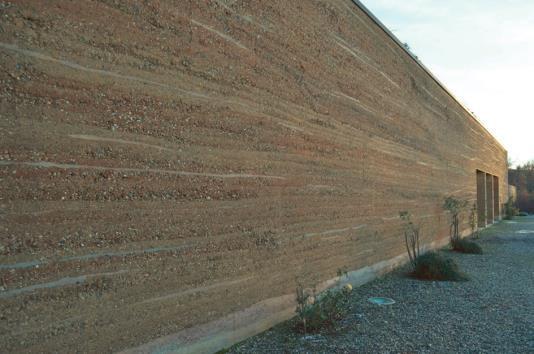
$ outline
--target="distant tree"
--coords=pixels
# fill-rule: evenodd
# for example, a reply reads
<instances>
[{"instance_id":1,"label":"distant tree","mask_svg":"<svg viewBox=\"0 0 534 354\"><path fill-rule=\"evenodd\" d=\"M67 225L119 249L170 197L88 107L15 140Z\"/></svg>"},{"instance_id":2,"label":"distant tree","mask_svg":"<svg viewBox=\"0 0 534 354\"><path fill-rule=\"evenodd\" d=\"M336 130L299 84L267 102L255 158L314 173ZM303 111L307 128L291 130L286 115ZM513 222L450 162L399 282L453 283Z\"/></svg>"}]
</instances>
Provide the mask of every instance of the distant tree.
<instances>
[{"instance_id":1,"label":"distant tree","mask_svg":"<svg viewBox=\"0 0 534 354\"><path fill-rule=\"evenodd\" d=\"M532 161L529 161L522 166L522 168L526 170L533 171L534 169L534 160L530 160Z\"/></svg>"},{"instance_id":2,"label":"distant tree","mask_svg":"<svg viewBox=\"0 0 534 354\"><path fill-rule=\"evenodd\" d=\"M518 165L515 169L509 169L509 183L517 187L517 207L522 211L526 211L530 213L534 213L534 159L522 165Z\"/></svg>"}]
</instances>

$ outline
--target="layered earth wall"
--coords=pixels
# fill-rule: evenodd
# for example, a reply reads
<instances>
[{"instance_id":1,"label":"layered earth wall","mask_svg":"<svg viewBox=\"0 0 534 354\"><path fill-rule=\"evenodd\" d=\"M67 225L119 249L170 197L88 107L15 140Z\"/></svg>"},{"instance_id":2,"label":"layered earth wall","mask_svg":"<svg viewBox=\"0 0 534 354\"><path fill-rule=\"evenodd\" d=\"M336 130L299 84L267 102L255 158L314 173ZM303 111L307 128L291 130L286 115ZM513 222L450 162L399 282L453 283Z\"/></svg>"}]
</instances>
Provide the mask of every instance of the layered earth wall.
<instances>
[{"instance_id":1,"label":"layered earth wall","mask_svg":"<svg viewBox=\"0 0 534 354\"><path fill-rule=\"evenodd\" d=\"M498 176L502 201L507 195L506 152L492 136L360 8L348 0L252 1L22 1L0 3L0 277L0 346L4 351L109 352L132 348L140 350L213 350L291 316L295 285L328 285L341 268L364 278L402 258L404 248L399 211L409 210L421 227L425 244L446 242L449 216L442 209L443 199L449 195L476 201L476 169Z\"/></svg>"}]
</instances>

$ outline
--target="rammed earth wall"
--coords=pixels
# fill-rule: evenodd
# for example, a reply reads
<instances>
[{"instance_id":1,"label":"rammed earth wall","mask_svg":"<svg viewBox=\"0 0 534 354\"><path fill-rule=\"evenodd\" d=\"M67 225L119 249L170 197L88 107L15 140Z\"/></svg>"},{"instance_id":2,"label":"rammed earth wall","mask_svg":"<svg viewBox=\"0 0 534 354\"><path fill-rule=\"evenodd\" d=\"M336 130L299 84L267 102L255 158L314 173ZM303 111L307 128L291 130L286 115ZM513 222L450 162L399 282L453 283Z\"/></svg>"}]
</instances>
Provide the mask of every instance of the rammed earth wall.
<instances>
[{"instance_id":1,"label":"rammed earth wall","mask_svg":"<svg viewBox=\"0 0 534 354\"><path fill-rule=\"evenodd\" d=\"M497 178L500 203L507 197L506 150L363 10L350 0L256 1L38 1L22 0L1 5L0 70L0 278L0 347L7 351L107 352L125 350L214 351L292 316L296 283L323 288L334 284L338 269L350 270L350 282L362 283L406 260L399 211L408 209L422 226L423 241L429 248L447 242L448 216L442 209L443 198L450 195L477 201L477 170ZM469 229L465 218L462 229Z\"/></svg>"}]
</instances>

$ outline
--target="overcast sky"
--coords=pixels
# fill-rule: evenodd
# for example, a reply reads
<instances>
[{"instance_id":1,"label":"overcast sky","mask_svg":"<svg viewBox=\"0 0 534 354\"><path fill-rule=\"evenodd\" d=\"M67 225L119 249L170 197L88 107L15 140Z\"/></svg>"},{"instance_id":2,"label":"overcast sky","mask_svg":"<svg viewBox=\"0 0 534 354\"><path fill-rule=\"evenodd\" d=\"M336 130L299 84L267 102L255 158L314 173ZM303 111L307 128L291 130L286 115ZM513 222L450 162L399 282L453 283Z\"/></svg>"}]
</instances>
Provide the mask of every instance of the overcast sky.
<instances>
[{"instance_id":1,"label":"overcast sky","mask_svg":"<svg viewBox=\"0 0 534 354\"><path fill-rule=\"evenodd\" d=\"M510 158L516 163L523 163L534 158L534 0L362 0L364 4L403 42L407 42L418 57L478 118L508 151Z\"/></svg>"}]
</instances>

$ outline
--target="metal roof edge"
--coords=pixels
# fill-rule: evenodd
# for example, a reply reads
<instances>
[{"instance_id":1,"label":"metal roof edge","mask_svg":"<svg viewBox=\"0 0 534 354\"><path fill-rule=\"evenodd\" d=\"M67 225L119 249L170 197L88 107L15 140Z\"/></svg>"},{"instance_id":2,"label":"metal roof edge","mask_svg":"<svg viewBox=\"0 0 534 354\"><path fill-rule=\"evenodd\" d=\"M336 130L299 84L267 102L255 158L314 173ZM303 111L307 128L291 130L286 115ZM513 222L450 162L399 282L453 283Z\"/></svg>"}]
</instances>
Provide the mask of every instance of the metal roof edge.
<instances>
[{"instance_id":1,"label":"metal roof edge","mask_svg":"<svg viewBox=\"0 0 534 354\"><path fill-rule=\"evenodd\" d=\"M370 11L365 5L358 0L351 0L353 4L354 4L358 7L376 24L411 58L417 63L419 67L423 69L445 92L462 107L475 122L505 151L507 152L507 150L495 137L480 121L448 88L418 59L415 55L405 48L404 44Z\"/></svg>"}]
</instances>

